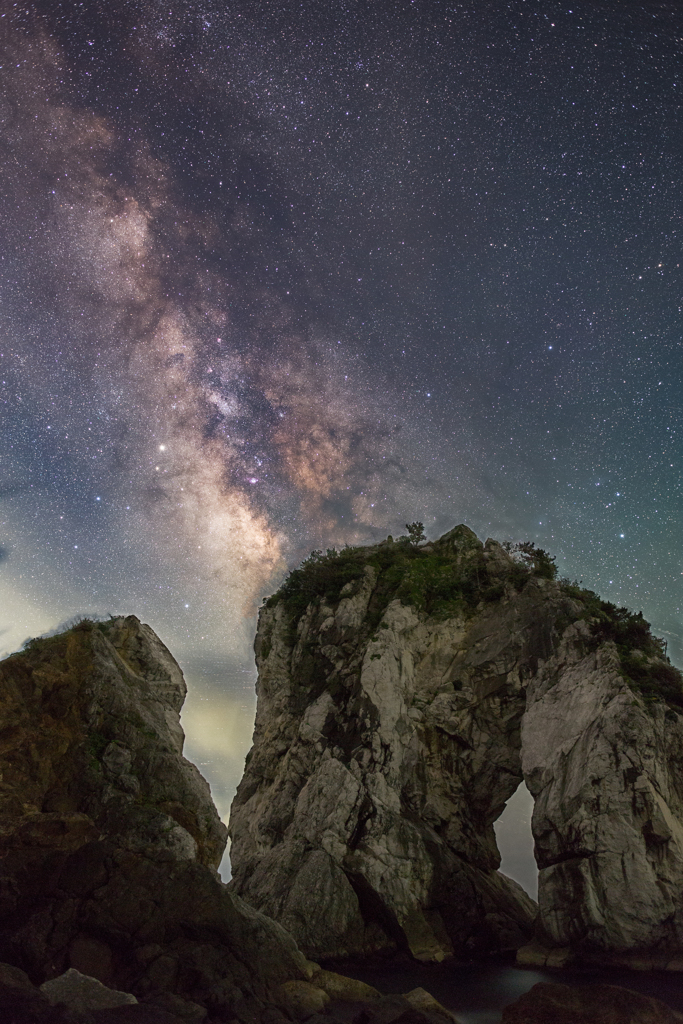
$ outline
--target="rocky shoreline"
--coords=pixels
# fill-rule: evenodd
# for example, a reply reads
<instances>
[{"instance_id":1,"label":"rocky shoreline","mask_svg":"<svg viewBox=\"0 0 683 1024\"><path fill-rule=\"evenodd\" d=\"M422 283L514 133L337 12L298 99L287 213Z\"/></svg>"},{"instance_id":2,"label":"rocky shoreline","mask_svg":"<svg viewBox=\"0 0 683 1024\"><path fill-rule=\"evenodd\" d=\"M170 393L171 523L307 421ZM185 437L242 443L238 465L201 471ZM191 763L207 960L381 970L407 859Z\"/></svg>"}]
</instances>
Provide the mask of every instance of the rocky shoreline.
<instances>
[{"instance_id":1,"label":"rocky shoreline","mask_svg":"<svg viewBox=\"0 0 683 1024\"><path fill-rule=\"evenodd\" d=\"M522 964L556 966L590 962L674 971L683 969L683 723L680 675L668 665L644 622L554 578L547 555L533 551L521 562L492 540L483 544L464 526L429 546L386 542L339 560L337 553L310 561L262 610L256 642L259 700L254 742L232 812L234 880L226 886L216 872L228 838L202 775L184 756L179 714L186 692L181 670L160 639L134 616L82 622L61 635L35 640L0 664L0 1019L8 1024L144 1024L275 1024L307 1020L314 1024L439 1024L456 1018L421 987L391 997L345 975L342 965L356 955L430 962L516 950ZM536 799L533 826L540 869L540 908L514 883L499 874L493 824L522 777ZM504 1021L538 1023L559 995L544 989ZM672 1009L642 1005L642 1022L681 1020ZM591 1020L586 994L576 997L568 1024ZM606 1021L620 1022L620 995L601 994L617 1008Z\"/></svg>"}]
</instances>

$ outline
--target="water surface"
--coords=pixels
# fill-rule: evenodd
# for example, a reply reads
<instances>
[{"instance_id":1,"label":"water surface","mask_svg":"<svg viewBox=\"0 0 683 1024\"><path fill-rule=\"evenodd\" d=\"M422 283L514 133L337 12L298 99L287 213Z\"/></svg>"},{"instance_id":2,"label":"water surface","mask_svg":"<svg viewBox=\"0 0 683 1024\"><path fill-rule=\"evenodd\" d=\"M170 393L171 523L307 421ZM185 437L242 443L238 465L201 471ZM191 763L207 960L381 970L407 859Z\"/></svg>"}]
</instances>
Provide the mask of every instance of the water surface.
<instances>
[{"instance_id":1,"label":"water surface","mask_svg":"<svg viewBox=\"0 0 683 1024\"><path fill-rule=\"evenodd\" d=\"M596 983L618 985L658 998L673 1008L683 1012L683 976L677 973L660 971L642 972L623 969L572 969L520 968L511 963L498 960L485 963L425 965L410 962L365 966L356 962L334 965L336 970L373 985L385 994L405 992L417 987L425 988L446 1007L457 1015L462 1024L500 1024L502 1009L517 999L537 982L550 981L568 984L587 984Z\"/></svg>"}]
</instances>

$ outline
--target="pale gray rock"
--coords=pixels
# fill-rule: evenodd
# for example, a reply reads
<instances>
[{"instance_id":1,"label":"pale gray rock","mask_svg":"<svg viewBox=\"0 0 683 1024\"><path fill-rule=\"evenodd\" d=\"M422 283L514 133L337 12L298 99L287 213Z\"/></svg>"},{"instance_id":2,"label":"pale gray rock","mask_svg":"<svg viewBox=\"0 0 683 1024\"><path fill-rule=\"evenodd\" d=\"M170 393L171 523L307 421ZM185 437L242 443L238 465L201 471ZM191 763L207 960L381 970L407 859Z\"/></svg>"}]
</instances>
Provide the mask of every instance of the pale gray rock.
<instances>
[{"instance_id":1,"label":"pale gray rock","mask_svg":"<svg viewBox=\"0 0 683 1024\"><path fill-rule=\"evenodd\" d=\"M521 779L519 728L525 705L519 670L520 654L544 596L538 587L472 619L463 614L441 622L393 599L372 631L367 630L368 609L376 583L376 570L369 566L358 588L347 585L337 606L312 603L301 617L294 637L284 603L262 609L256 645L259 674L255 743L231 813L233 889L288 928L306 954L318 958L405 946L417 958L438 960L458 949L515 948L531 933L536 906L517 885L500 874L493 824ZM485 549L470 531L459 529L439 542L462 565ZM499 559L511 564L502 548Z\"/></svg>"},{"instance_id":2,"label":"pale gray rock","mask_svg":"<svg viewBox=\"0 0 683 1024\"><path fill-rule=\"evenodd\" d=\"M523 567L496 541L482 542L461 525L424 551L447 557L469 587L469 598L421 611L409 596L387 598L381 558L401 545L368 547L364 576L343 586L338 601L325 591L294 616L285 599L273 599L261 610L255 646L259 676L254 744L231 811L232 890L287 927L307 956L317 959L405 948L419 959L440 960L453 953L518 948L535 933L543 944L591 953L662 946L673 952L683 947L683 718L661 701L647 702L625 680L614 644L592 632L593 606L574 589ZM533 827L540 870L540 911L521 888L500 873L493 825L523 777L536 800Z\"/></svg>"},{"instance_id":3,"label":"pale gray rock","mask_svg":"<svg viewBox=\"0 0 683 1024\"><path fill-rule=\"evenodd\" d=\"M539 936L554 945L616 953L632 950L681 948L683 938L683 720L660 703L646 707L624 683L612 644L582 657L580 638L587 631L584 622L567 630L563 644L527 685L527 708L522 723L522 759L526 782L535 799L533 826L539 868Z\"/></svg>"},{"instance_id":4,"label":"pale gray rock","mask_svg":"<svg viewBox=\"0 0 683 1024\"><path fill-rule=\"evenodd\" d=\"M52 1005L63 1004L73 1011L83 1012L91 1010L106 1009L126 1005L137 1004L138 1000L130 993L109 988L96 979L71 968L61 975L42 984L39 989Z\"/></svg>"}]
</instances>

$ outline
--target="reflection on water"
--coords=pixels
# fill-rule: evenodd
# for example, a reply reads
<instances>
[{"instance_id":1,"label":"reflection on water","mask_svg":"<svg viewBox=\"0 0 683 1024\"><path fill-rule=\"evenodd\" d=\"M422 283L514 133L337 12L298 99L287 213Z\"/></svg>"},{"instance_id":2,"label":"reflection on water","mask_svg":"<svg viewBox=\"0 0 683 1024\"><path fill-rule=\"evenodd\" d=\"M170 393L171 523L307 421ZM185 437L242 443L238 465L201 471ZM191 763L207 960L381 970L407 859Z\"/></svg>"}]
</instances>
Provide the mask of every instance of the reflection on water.
<instances>
[{"instance_id":1,"label":"reflection on water","mask_svg":"<svg viewBox=\"0 0 683 1024\"><path fill-rule=\"evenodd\" d=\"M510 963L497 961L488 963L424 965L408 962L404 964L392 963L382 966L365 967L356 963L335 963L334 969L375 986L385 994L406 992L417 987L423 987L455 1014L463 1024L500 1024L502 1010L539 981L552 981L567 984L584 984L599 983L623 986L657 998L678 1010L683 1010L683 976L672 972L638 972L619 969L582 969L556 970L519 968Z\"/></svg>"}]
</instances>

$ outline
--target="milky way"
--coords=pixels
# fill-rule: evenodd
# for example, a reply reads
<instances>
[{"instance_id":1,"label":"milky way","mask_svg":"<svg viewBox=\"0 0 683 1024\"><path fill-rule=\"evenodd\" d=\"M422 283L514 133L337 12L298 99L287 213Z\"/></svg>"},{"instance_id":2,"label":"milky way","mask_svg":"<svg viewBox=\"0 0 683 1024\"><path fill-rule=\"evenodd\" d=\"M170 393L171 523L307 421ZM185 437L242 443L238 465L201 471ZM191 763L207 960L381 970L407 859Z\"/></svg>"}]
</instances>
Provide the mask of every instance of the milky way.
<instances>
[{"instance_id":1,"label":"milky way","mask_svg":"<svg viewBox=\"0 0 683 1024\"><path fill-rule=\"evenodd\" d=\"M236 768L249 735L253 680L250 646L257 602L308 549L377 539L419 518L432 536L464 520L482 536L532 539L557 555L560 570L621 604L643 609L679 661L682 653L680 440L682 256L680 164L683 14L678 4L559 3L237 3L11 4L3 0L2 14L0 322L2 429L0 592L4 650L79 613L133 612L153 625L184 665L193 688L185 717L194 751L214 759L215 787ZM217 768L218 721L225 737L223 776Z\"/></svg>"}]
</instances>

